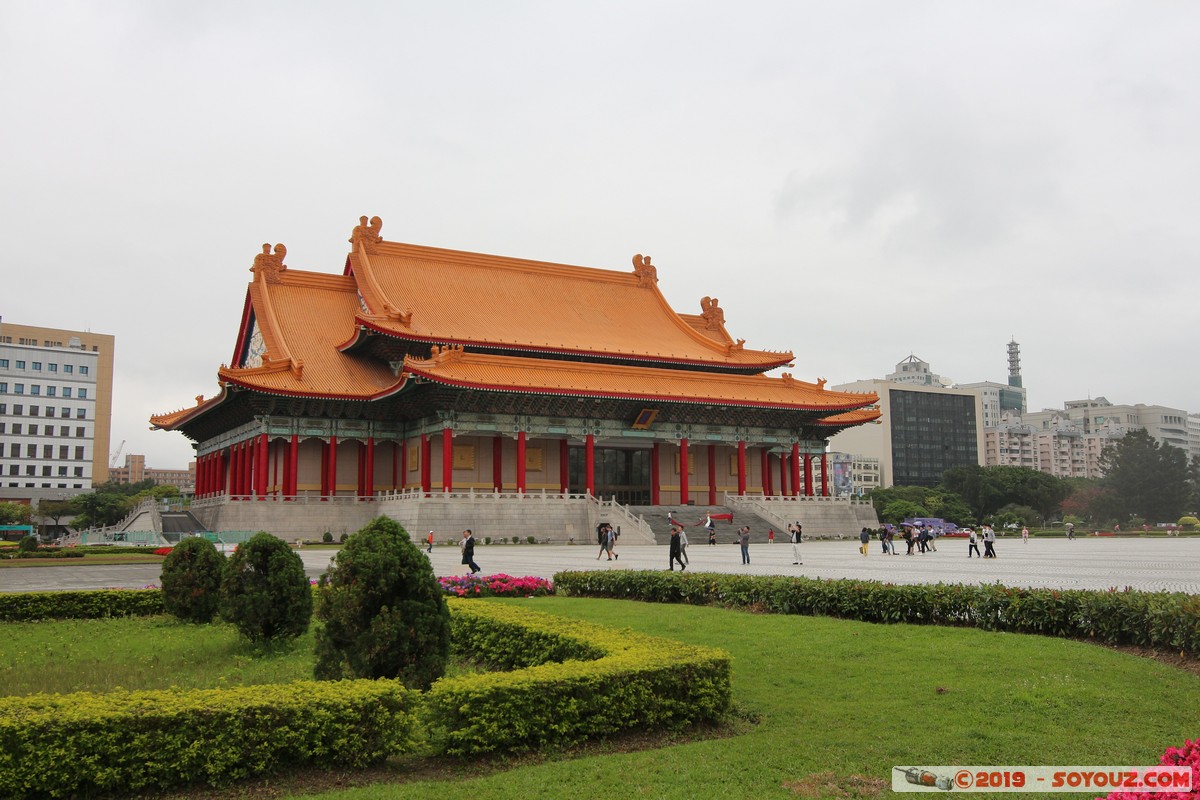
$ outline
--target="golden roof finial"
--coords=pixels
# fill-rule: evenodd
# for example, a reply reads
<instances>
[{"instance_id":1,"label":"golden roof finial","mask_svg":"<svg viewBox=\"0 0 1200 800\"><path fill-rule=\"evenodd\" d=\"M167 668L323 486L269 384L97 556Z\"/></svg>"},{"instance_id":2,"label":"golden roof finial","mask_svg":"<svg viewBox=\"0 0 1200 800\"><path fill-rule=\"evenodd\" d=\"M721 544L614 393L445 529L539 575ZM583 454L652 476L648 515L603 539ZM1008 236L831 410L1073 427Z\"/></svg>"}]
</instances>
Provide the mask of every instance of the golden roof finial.
<instances>
[{"instance_id":1,"label":"golden roof finial","mask_svg":"<svg viewBox=\"0 0 1200 800\"><path fill-rule=\"evenodd\" d=\"M349 241L356 250L361 243L368 254L374 253L378 244L382 241L381 233L382 221L378 215L369 219L365 215L360 217L360 223L354 228Z\"/></svg>"},{"instance_id":2,"label":"golden roof finial","mask_svg":"<svg viewBox=\"0 0 1200 800\"><path fill-rule=\"evenodd\" d=\"M657 282L656 268L651 263L651 257L637 254L633 256L634 273L639 279L638 284L639 288L652 288Z\"/></svg>"},{"instance_id":3,"label":"golden roof finial","mask_svg":"<svg viewBox=\"0 0 1200 800\"><path fill-rule=\"evenodd\" d=\"M283 262L287 252L286 247L282 244L276 244L272 254L270 244L265 242L262 246L262 252L256 255L250 270L257 277L261 276L267 283L278 283L280 279L280 273L287 268Z\"/></svg>"}]
</instances>

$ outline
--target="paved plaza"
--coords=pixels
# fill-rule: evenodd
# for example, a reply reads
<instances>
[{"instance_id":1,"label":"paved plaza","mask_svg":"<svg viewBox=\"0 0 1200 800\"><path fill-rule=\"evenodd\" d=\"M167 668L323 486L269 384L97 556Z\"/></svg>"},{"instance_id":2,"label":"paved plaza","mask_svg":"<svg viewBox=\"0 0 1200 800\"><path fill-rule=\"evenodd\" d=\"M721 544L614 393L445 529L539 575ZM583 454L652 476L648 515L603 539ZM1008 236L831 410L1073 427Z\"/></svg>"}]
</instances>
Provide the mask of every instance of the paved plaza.
<instances>
[{"instance_id":1,"label":"paved plaza","mask_svg":"<svg viewBox=\"0 0 1200 800\"><path fill-rule=\"evenodd\" d=\"M1011 586L1098 589L1130 587L1150 591L1180 591L1200 595L1200 538L1126 538L1032 539L1028 544L1006 537L996 541L997 559L968 559L965 539L939 539L938 552L906 556L901 541L898 556L883 555L878 542L872 542L869 557L860 556L857 541L823 541L801 544L803 565L793 566L790 544L751 544L751 565L742 566L739 548L731 544L689 546L690 570L763 575L800 575L817 578L857 578L899 583L1000 583ZM596 560L598 548L587 546L515 545L478 545L475 558L485 574L501 573L547 577L561 570L620 569L666 569L668 555L667 546L618 547L619 560ZM160 565L44 566L0 569L0 591L11 592L119 587L137 588L159 582ZM436 545L430 557L437 575L464 574L457 546ZM324 572L335 552L328 549L299 550L308 575L315 578Z\"/></svg>"}]
</instances>

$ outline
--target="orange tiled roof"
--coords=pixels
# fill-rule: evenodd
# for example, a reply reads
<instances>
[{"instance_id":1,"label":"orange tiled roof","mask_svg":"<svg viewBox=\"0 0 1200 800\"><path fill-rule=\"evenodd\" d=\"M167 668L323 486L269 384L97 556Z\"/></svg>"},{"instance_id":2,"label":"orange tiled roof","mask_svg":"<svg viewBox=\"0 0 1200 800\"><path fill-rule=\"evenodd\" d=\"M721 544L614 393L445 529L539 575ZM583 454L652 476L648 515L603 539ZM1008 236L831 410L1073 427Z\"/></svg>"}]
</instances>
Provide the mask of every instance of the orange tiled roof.
<instances>
[{"instance_id":1,"label":"orange tiled roof","mask_svg":"<svg viewBox=\"0 0 1200 800\"><path fill-rule=\"evenodd\" d=\"M452 386L540 394L642 399L649 401L685 402L820 411L835 413L850 411L874 404L879 400L875 394L825 391L822 384L799 381L787 375L781 378L660 368L652 368L491 355L468 352L455 348L443 348L429 360L405 358L404 371L415 377Z\"/></svg>"},{"instance_id":2,"label":"orange tiled roof","mask_svg":"<svg viewBox=\"0 0 1200 800\"><path fill-rule=\"evenodd\" d=\"M727 334L718 301L702 298L703 315L680 315L671 308L657 287L657 279L648 261L628 273L381 241L365 245L357 240L349 262L368 310L358 316L364 326L387 335L422 341L705 366L726 369L763 371L791 362L793 353L750 350Z\"/></svg>"},{"instance_id":3,"label":"orange tiled roof","mask_svg":"<svg viewBox=\"0 0 1200 800\"><path fill-rule=\"evenodd\" d=\"M197 413L219 405L226 395L223 390L218 396L206 400L202 395L196 397L196 405L189 408L186 408L163 414L150 416L150 422L154 429L173 430L180 424Z\"/></svg>"}]
</instances>

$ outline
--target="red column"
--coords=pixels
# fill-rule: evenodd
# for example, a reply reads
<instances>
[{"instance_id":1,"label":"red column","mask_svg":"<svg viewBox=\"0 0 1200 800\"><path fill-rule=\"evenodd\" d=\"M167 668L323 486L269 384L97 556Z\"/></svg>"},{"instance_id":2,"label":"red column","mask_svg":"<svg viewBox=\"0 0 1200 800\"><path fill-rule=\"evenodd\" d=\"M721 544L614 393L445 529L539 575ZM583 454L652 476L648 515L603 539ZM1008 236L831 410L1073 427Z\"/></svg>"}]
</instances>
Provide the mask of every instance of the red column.
<instances>
[{"instance_id":1,"label":"red column","mask_svg":"<svg viewBox=\"0 0 1200 800\"><path fill-rule=\"evenodd\" d=\"M366 491L364 496L373 497L375 490L375 441L373 437L368 437L366 445L365 483Z\"/></svg>"},{"instance_id":2,"label":"red column","mask_svg":"<svg viewBox=\"0 0 1200 800\"><path fill-rule=\"evenodd\" d=\"M242 446L241 467L241 487L239 493L247 497L253 493L252 482L252 470L254 459L254 444L253 440L244 441Z\"/></svg>"},{"instance_id":3,"label":"red column","mask_svg":"<svg viewBox=\"0 0 1200 800\"><path fill-rule=\"evenodd\" d=\"M263 500L267 494L268 476L269 472L268 467L268 462L269 446L268 437L265 433L259 435L257 446L257 452L256 481L255 492L258 499Z\"/></svg>"},{"instance_id":4,"label":"red column","mask_svg":"<svg viewBox=\"0 0 1200 800\"><path fill-rule=\"evenodd\" d=\"M292 434L288 447L285 464L284 475L284 495L287 497L295 497L297 492L298 476L298 434Z\"/></svg>"},{"instance_id":5,"label":"red column","mask_svg":"<svg viewBox=\"0 0 1200 800\"><path fill-rule=\"evenodd\" d=\"M517 442L517 492L523 494L526 490L526 432L523 430L518 431Z\"/></svg>"},{"instance_id":6,"label":"red column","mask_svg":"<svg viewBox=\"0 0 1200 800\"><path fill-rule=\"evenodd\" d=\"M821 497L829 497L827 458L826 453L822 452L820 458L822 472L821 481Z\"/></svg>"},{"instance_id":7,"label":"red column","mask_svg":"<svg viewBox=\"0 0 1200 800\"><path fill-rule=\"evenodd\" d=\"M422 492L428 495L431 491L431 480L432 482L430 456L431 458L431 443L427 434L422 433L420 441L420 456L421 486Z\"/></svg>"},{"instance_id":8,"label":"red column","mask_svg":"<svg viewBox=\"0 0 1200 800\"><path fill-rule=\"evenodd\" d=\"M688 439L685 437L680 439L680 451L679 455L680 463L680 477L679 481L680 499L680 505L686 505L689 501L689 470L688 447Z\"/></svg>"},{"instance_id":9,"label":"red column","mask_svg":"<svg viewBox=\"0 0 1200 800\"><path fill-rule=\"evenodd\" d=\"M329 445L327 441L322 441L321 446L320 471L320 496L323 498L328 496L328 472L329 450Z\"/></svg>"},{"instance_id":10,"label":"red column","mask_svg":"<svg viewBox=\"0 0 1200 800\"><path fill-rule=\"evenodd\" d=\"M661 500L660 477L660 443L656 442L652 444L651 457L651 505L659 505Z\"/></svg>"},{"instance_id":11,"label":"red column","mask_svg":"<svg viewBox=\"0 0 1200 800\"><path fill-rule=\"evenodd\" d=\"M569 445L568 440L564 438L560 442L560 489L563 494L569 493Z\"/></svg>"},{"instance_id":12,"label":"red column","mask_svg":"<svg viewBox=\"0 0 1200 800\"><path fill-rule=\"evenodd\" d=\"M765 445L762 449L762 469L763 473L762 484L763 492L764 496L771 496L773 493L772 479L770 467L770 461L768 449Z\"/></svg>"},{"instance_id":13,"label":"red column","mask_svg":"<svg viewBox=\"0 0 1200 800\"><path fill-rule=\"evenodd\" d=\"M364 443L359 440L355 440L356 462L356 472L355 495L357 497L363 496L365 492L365 486L364 482L365 474L365 450Z\"/></svg>"},{"instance_id":14,"label":"red column","mask_svg":"<svg viewBox=\"0 0 1200 800\"><path fill-rule=\"evenodd\" d=\"M737 454L738 488L738 495L743 497L746 493L747 477L746 448L746 444L744 440L739 440Z\"/></svg>"},{"instance_id":15,"label":"red column","mask_svg":"<svg viewBox=\"0 0 1200 800\"><path fill-rule=\"evenodd\" d=\"M708 501L709 505L717 505L716 459L716 446L710 444L708 450L708 467L709 497Z\"/></svg>"},{"instance_id":16,"label":"red column","mask_svg":"<svg viewBox=\"0 0 1200 800\"><path fill-rule=\"evenodd\" d=\"M225 492L224 475L224 455L223 451L218 451L215 455L215 460L214 469L215 477L214 492L221 494Z\"/></svg>"},{"instance_id":17,"label":"red column","mask_svg":"<svg viewBox=\"0 0 1200 800\"><path fill-rule=\"evenodd\" d=\"M443 461L442 470L442 489L444 493L452 491L453 477L452 473L453 467L453 446L452 441L453 435L452 428L448 425L443 428L442 435L442 457Z\"/></svg>"},{"instance_id":18,"label":"red column","mask_svg":"<svg viewBox=\"0 0 1200 800\"><path fill-rule=\"evenodd\" d=\"M243 495L243 477L242 466L245 461L241 442L235 444L231 447L230 464L230 491L231 495L238 496Z\"/></svg>"},{"instance_id":19,"label":"red column","mask_svg":"<svg viewBox=\"0 0 1200 800\"><path fill-rule=\"evenodd\" d=\"M585 475L586 491L593 496L595 495L595 457L594 434L588 433L585 440Z\"/></svg>"},{"instance_id":20,"label":"red column","mask_svg":"<svg viewBox=\"0 0 1200 800\"><path fill-rule=\"evenodd\" d=\"M812 457L810 453L803 454L804 466L804 492L805 496L813 496L813 490Z\"/></svg>"},{"instance_id":21,"label":"red column","mask_svg":"<svg viewBox=\"0 0 1200 800\"><path fill-rule=\"evenodd\" d=\"M337 440L336 436L331 435L329 445L328 482L329 496L336 497L337 493Z\"/></svg>"},{"instance_id":22,"label":"red column","mask_svg":"<svg viewBox=\"0 0 1200 800\"><path fill-rule=\"evenodd\" d=\"M503 461L502 457L503 449L503 438L498 435L493 438L492 459L492 481L495 492L503 492Z\"/></svg>"},{"instance_id":23,"label":"red column","mask_svg":"<svg viewBox=\"0 0 1200 800\"><path fill-rule=\"evenodd\" d=\"M800 470L800 462L799 447L798 443L793 443L792 447L791 462L791 468L793 496L797 496L801 494Z\"/></svg>"},{"instance_id":24,"label":"red column","mask_svg":"<svg viewBox=\"0 0 1200 800\"><path fill-rule=\"evenodd\" d=\"M789 475L789 471L786 454L780 453L780 479L781 495L787 497L790 493L790 488L788 479Z\"/></svg>"}]
</instances>

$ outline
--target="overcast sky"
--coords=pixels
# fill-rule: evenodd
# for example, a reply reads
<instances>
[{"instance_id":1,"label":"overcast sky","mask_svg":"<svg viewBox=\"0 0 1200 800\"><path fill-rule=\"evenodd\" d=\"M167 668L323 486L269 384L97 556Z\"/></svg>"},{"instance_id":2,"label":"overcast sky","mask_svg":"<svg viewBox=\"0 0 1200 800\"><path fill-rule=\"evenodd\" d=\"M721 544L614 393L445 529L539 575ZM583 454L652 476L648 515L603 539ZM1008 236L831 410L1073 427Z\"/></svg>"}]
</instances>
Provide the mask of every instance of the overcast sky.
<instances>
[{"instance_id":1,"label":"overcast sky","mask_svg":"<svg viewBox=\"0 0 1200 800\"><path fill-rule=\"evenodd\" d=\"M112 440L158 467L183 468L193 453L183 434L148 431L148 418L216 393L216 369L231 357L253 258L264 241L285 243L289 268L341 273L350 232L361 214L382 216L385 239L625 271L635 253L652 255L664 294L678 311L698 314L702 295L719 297L730 333L756 348L795 351L797 377L841 382L882 376L912 353L955 381L1007 380L1005 343L1018 340L1032 410L1090 396L1200 410L1197 319L1200 308L1200 4L1193 2L653 2L77 2L0 0L0 313L7 322L114 333L117 346Z\"/></svg>"}]
</instances>

